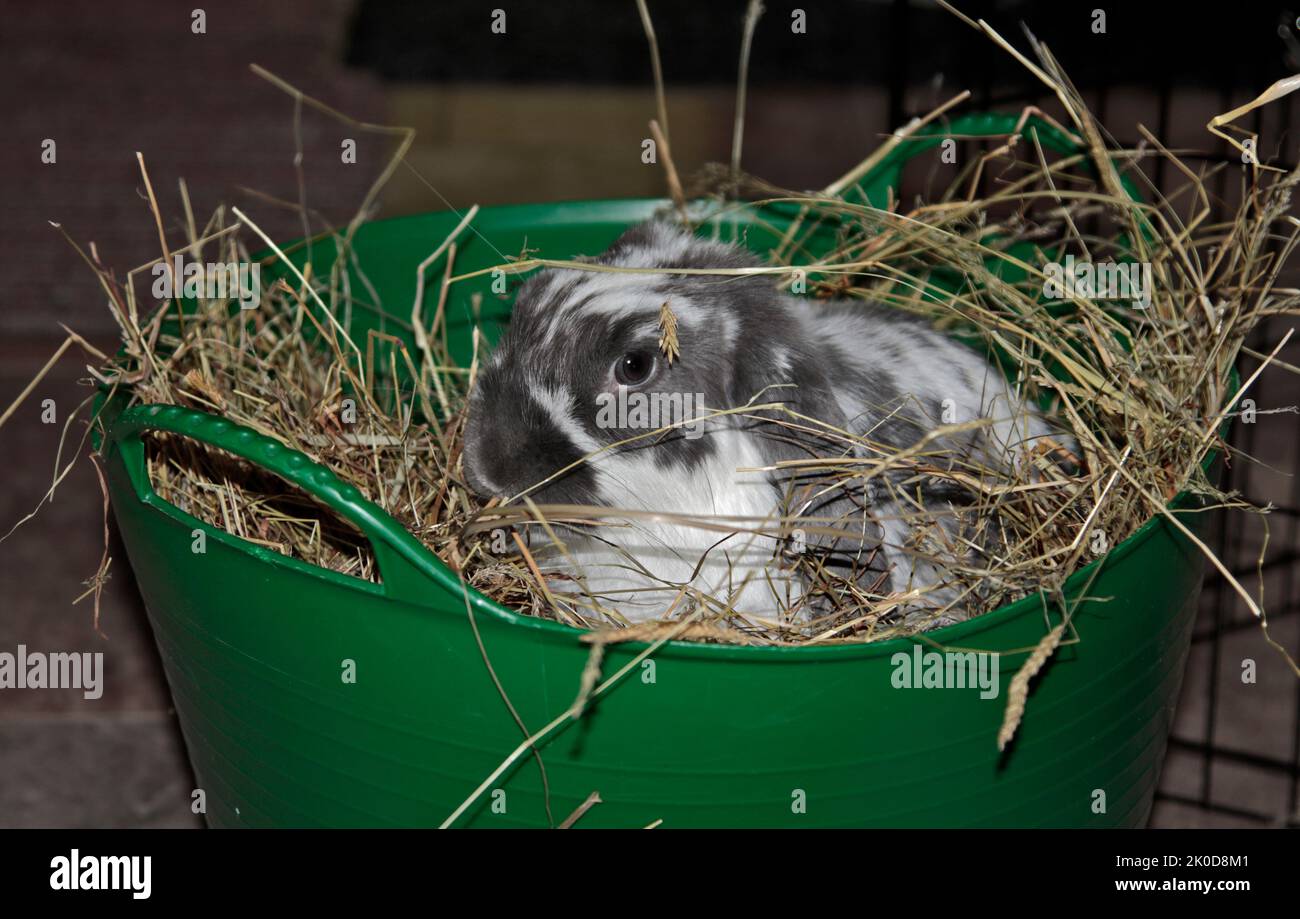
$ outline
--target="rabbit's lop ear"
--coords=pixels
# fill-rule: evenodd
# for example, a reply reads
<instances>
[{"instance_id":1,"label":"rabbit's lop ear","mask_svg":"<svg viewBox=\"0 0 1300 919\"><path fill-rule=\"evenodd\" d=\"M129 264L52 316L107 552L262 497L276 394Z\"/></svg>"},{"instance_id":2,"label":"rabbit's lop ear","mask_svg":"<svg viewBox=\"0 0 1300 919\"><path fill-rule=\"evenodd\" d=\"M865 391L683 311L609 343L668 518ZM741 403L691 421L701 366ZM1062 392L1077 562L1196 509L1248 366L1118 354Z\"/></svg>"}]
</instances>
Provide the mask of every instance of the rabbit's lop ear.
<instances>
[{"instance_id":1,"label":"rabbit's lop ear","mask_svg":"<svg viewBox=\"0 0 1300 919\"><path fill-rule=\"evenodd\" d=\"M833 383L823 366L824 359L800 343L771 340L749 344L738 351L731 396L732 404L738 407L748 404L780 406L754 411L754 419L741 422L755 436L766 462L815 456L837 455L851 450L850 446L834 436L834 430L845 430L847 421L835 393Z\"/></svg>"}]
</instances>

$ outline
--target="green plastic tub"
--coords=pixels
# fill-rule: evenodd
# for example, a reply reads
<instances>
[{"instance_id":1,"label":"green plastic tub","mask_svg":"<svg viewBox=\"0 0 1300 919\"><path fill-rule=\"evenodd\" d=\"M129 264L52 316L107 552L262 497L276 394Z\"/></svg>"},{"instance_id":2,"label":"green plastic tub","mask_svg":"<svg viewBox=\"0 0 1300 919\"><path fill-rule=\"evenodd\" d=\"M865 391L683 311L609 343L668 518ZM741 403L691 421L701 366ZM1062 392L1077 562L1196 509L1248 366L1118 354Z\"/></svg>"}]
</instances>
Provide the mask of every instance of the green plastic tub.
<instances>
[{"instance_id":1,"label":"green plastic tub","mask_svg":"<svg viewBox=\"0 0 1300 919\"><path fill-rule=\"evenodd\" d=\"M116 518L152 624L210 826L436 826L449 816L524 738L485 666L465 608L468 600L496 674L530 732L540 728L572 704L589 651L572 628L515 614L460 584L444 565L382 510L308 458L220 418L173 406L133 405L121 393L103 404L108 481ZM984 699L978 690L894 688L895 655L914 648L908 640L861 646L763 648L668 643L541 747L554 820L559 823L595 791L602 800L580 819L579 827L730 827L1141 826L1147 821L1183 669L1203 571L1200 554L1163 519L1154 520L1066 586L1070 597L1097 574L1074 618L1080 641L1063 646L1036 682L1019 735L1004 755L995 745L1010 677L1060 614L1036 597L926 636L930 643L1004 653L997 698ZM357 526L373 545L383 584L373 584L298 562L216 530L158 498L147 479L141 434L151 429L175 432L238 454L294 483ZM596 252L663 202L634 199L483 209L457 252L457 271L490 266L527 245L558 257ZM418 262L457 225L456 214L440 213L367 224L355 239L360 262L394 316L409 315ZM546 827L550 821L537 760L524 755L457 821L461 827ZM488 276L452 288L453 344L467 346L469 293L478 288L495 305ZM904 153L886 160L863 186L875 202L898 177ZM772 212L747 225L751 245L772 242L790 213ZM1013 120L988 116L953 123L952 133L1005 132ZM369 327L407 334L380 311L356 310L353 332ZM611 646L603 670L611 675L645 646ZM508 310L485 311L484 326L495 336ZM206 554L193 553L193 530L207 533ZM355 683L342 680L345 661L355 666ZM1186 514L1186 524L1198 530L1205 514Z\"/></svg>"}]
</instances>

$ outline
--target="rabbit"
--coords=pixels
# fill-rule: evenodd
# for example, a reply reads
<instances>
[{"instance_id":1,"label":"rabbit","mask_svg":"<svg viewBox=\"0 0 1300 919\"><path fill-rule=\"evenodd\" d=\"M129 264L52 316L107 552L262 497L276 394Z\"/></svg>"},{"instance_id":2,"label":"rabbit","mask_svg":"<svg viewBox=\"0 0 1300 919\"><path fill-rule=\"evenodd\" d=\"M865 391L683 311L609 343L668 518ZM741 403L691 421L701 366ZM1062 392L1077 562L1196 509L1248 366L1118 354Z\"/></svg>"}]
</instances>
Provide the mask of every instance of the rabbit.
<instances>
[{"instance_id":1,"label":"rabbit","mask_svg":"<svg viewBox=\"0 0 1300 919\"><path fill-rule=\"evenodd\" d=\"M478 495L556 505L593 505L641 513L554 528L563 546L536 557L556 594L578 602L583 596L632 623L679 613L681 592L724 613L787 622L810 584L806 569L788 563L791 550L817 553L820 566L879 598L909 596L897 609L911 618L923 611L939 626L965 617L959 595L932 552L940 542L961 555L962 507L970 498L947 478L907 468L881 471L871 461L925 442L926 462L950 470L965 462L1014 475L1043 437L1065 444L1039 411L1025 404L984 356L907 313L871 303L820 301L784 293L770 274L717 275L663 272L667 269L748 269L764 264L741 246L698 237L658 218L629 228L594 263L638 272L544 269L520 286L509 326L480 369L468 400L462 455L465 482ZM817 459L861 462L861 483L848 488L818 472ZM661 347L663 304L676 319L677 355ZM672 407L661 414L608 411L638 400ZM803 530L788 526L792 516L822 521ZM919 514L934 522L922 536L913 518ZM690 525L684 518L710 518L713 528Z\"/></svg>"}]
</instances>

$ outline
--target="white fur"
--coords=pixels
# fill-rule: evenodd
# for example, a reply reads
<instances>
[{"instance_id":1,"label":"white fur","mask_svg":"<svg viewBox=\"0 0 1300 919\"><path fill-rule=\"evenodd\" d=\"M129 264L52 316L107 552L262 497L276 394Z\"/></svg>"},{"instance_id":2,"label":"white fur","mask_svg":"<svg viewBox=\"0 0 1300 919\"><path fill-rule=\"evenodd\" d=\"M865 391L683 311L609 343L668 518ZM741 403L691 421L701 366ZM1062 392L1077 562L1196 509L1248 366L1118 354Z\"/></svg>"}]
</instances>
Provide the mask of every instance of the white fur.
<instances>
[{"instance_id":1,"label":"white fur","mask_svg":"<svg viewBox=\"0 0 1300 919\"><path fill-rule=\"evenodd\" d=\"M737 612L772 616L799 597L798 579L774 563L775 536L746 532L726 533L663 520L630 517L606 520L597 532L603 538L617 543L622 551L575 532L561 534L570 560L575 563L589 593L633 622L660 618L684 584L690 582L694 590L732 605ZM765 473L739 473L741 468L762 466L763 459L756 445L739 431L714 427L706 434L718 448L713 457L691 475L674 468L660 468L646 450L632 455L603 455L591 463L618 507L678 515L698 519L738 517L754 519L730 524L738 529L764 529L774 534L779 514ZM573 571L566 558L555 556L550 570ZM652 573L650 578L632 566L627 554ZM688 608L684 601L676 611Z\"/></svg>"}]
</instances>

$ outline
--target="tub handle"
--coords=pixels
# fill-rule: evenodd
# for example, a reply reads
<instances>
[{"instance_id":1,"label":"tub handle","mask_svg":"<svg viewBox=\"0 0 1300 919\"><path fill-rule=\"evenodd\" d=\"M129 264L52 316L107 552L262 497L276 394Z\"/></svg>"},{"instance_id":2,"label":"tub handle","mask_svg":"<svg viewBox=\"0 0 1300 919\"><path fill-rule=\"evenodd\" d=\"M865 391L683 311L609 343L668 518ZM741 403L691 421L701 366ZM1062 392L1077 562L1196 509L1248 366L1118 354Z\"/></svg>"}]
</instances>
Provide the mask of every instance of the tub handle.
<instances>
[{"instance_id":1,"label":"tub handle","mask_svg":"<svg viewBox=\"0 0 1300 919\"><path fill-rule=\"evenodd\" d=\"M116 447L122 456L129 476L141 501L180 511L155 493L148 475L141 435L148 431L162 431L189 438L230 453L271 472L298 487L355 526L371 543L379 570L383 594L392 599L425 606L433 605L439 587L462 595L465 588L458 578L400 523L325 466L278 441L222 417L176 405L142 404L125 409L110 426L105 453Z\"/></svg>"},{"instance_id":2,"label":"tub handle","mask_svg":"<svg viewBox=\"0 0 1300 919\"><path fill-rule=\"evenodd\" d=\"M901 180L901 172L907 161L937 146L951 136L994 137L1009 135L1015 132L1021 117L1019 113L983 112L959 116L946 123L936 122L923 126L884 156L880 162L856 184L859 191L874 207L884 207L890 188L897 192ZM1044 148L1063 155L1071 155L1085 149L1068 134L1039 116L1031 115L1020 128L1020 135L1030 138L1036 137ZM1134 201L1142 201L1140 191L1130 175L1122 173L1120 177L1121 186Z\"/></svg>"}]
</instances>

